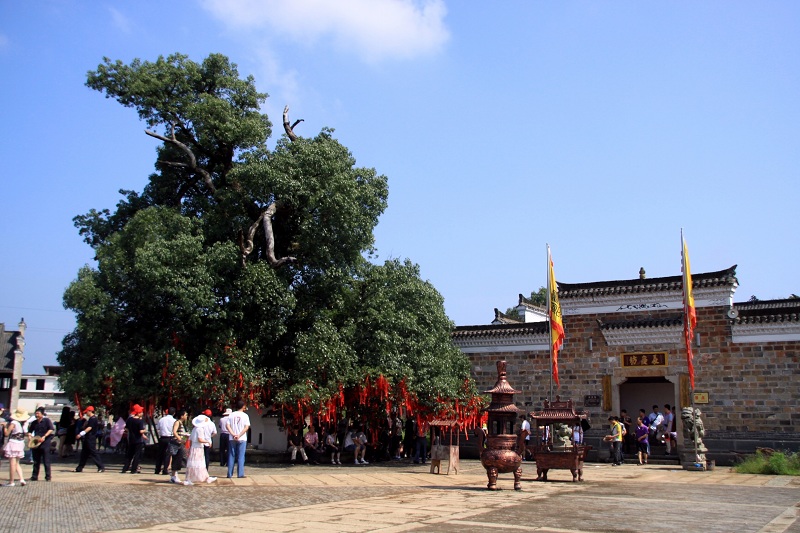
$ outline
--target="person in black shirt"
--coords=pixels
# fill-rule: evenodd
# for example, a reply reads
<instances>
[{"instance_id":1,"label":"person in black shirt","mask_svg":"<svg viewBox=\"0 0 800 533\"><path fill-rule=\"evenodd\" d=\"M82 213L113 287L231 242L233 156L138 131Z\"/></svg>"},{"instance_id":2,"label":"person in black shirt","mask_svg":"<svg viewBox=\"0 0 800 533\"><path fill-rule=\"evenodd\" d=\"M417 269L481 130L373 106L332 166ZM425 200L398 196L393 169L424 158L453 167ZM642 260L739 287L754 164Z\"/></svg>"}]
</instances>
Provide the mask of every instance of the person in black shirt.
<instances>
[{"instance_id":1,"label":"person in black shirt","mask_svg":"<svg viewBox=\"0 0 800 533\"><path fill-rule=\"evenodd\" d=\"M143 419L143 407L137 404L133 406L131 414L127 421L126 425L128 444L125 464L123 466L122 473L126 473L129 469L132 474L137 474L141 473L139 463L144 447L144 436L146 429Z\"/></svg>"},{"instance_id":2,"label":"person in black shirt","mask_svg":"<svg viewBox=\"0 0 800 533\"><path fill-rule=\"evenodd\" d=\"M32 443L39 442L36 447L31 447L33 460L33 467L30 481L34 481L38 480L40 465L44 463L45 480L50 482L51 478L50 448L55 429L53 422L46 416L44 407L40 407L34 412L35 420L29 424L28 432L32 437Z\"/></svg>"},{"instance_id":3,"label":"person in black shirt","mask_svg":"<svg viewBox=\"0 0 800 533\"><path fill-rule=\"evenodd\" d=\"M95 415L93 406L87 406L83 413L86 419L80 432L76 434L76 439L84 442L81 448L80 460L75 472L81 472L89 458L91 457L99 472L104 472L105 468L103 463L96 451L95 445L99 422Z\"/></svg>"}]
</instances>

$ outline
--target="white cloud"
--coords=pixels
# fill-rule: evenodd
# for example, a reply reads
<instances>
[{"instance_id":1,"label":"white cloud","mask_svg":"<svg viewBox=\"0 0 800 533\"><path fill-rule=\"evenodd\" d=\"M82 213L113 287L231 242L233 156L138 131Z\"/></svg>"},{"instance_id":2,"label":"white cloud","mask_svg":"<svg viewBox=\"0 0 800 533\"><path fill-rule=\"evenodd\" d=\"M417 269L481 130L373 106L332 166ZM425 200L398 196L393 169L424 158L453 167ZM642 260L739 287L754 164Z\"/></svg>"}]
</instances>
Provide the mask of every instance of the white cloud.
<instances>
[{"instance_id":1,"label":"white cloud","mask_svg":"<svg viewBox=\"0 0 800 533\"><path fill-rule=\"evenodd\" d=\"M126 34L130 34L132 25L129 19L121 12L113 7L108 7L111 14L112 20L113 25L122 32Z\"/></svg>"},{"instance_id":2,"label":"white cloud","mask_svg":"<svg viewBox=\"0 0 800 533\"><path fill-rule=\"evenodd\" d=\"M206 9L226 24L238 29L261 30L268 29L274 33L286 36L296 41L308 43L329 39L339 48L354 53L366 61L372 63L387 59L407 59L438 52L449 39L449 33L444 23L446 8L442 0L200 0Z\"/></svg>"},{"instance_id":3,"label":"white cloud","mask_svg":"<svg viewBox=\"0 0 800 533\"><path fill-rule=\"evenodd\" d=\"M267 47L260 47L256 53L257 71L253 73L259 87L266 88L269 95L263 109L270 117L273 123L273 131L280 135L280 119L284 104L291 101L295 107L300 103L300 98L296 71L283 69L279 61Z\"/></svg>"}]
</instances>

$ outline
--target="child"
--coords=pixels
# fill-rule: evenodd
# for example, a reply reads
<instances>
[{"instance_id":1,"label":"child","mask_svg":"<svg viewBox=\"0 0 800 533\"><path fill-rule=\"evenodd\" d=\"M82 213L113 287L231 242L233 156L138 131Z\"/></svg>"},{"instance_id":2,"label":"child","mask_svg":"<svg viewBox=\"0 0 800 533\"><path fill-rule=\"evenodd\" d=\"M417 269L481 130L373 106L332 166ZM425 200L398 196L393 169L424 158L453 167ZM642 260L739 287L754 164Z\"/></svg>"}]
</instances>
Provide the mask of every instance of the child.
<instances>
[{"instance_id":1,"label":"child","mask_svg":"<svg viewBox=\"0 0 800 533\"><path fill-rule=\"evenodd\" d=\"M649 436L649 428L644 422L642 417L638 417L637 420L636 435L636 439L638 451L638 465L647 464L647 459L650 452L648 434Z\"/></svg>"}]
</instances>

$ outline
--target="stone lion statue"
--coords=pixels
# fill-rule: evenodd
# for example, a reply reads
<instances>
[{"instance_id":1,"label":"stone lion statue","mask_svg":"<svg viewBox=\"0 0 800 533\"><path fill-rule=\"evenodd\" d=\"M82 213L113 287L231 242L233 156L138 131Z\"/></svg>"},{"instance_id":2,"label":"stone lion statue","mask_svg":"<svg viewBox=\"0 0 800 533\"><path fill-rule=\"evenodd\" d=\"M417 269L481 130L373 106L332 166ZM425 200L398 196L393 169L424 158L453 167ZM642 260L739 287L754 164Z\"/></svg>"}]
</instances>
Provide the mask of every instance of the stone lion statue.
<instances>
[{"instance_id":1,"label":"stone lion statue","mask_svg":"<svg viewBox=\"0 0 800 533\"><path fill-rule=\"evenodd\" d=\"M699 408L695 408L693 412L691 407L682 408L681 419L683 423L683 434L687 443L695 443L695 432L697 437L697 446L701 451L705 450L702 440L705 434L704 425L701 416L701 412Z\"/></svg>"},{"instance_id":2,"label":"stone lion statue","mask_svg":"<svg viewBox=\"0 0 800 533\"><path fill-rule=\"evenodd\" d=\"M554 424L555 436L553 447L559 448L568 447L572 445L571 439L572 431L568 425L559 423L561 424Z\"/></svg>"}]
</instances>

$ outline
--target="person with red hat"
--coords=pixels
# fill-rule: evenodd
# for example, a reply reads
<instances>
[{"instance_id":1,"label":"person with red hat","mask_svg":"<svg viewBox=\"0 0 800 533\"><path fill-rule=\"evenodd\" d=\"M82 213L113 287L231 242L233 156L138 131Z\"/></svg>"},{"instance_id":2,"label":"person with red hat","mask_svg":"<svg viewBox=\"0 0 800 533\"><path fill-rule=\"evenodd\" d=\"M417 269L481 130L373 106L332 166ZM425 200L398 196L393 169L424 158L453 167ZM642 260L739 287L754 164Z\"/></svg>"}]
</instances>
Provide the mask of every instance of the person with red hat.
<instances>
[{"instance_id":1,"label":"person with red hat","mask_svg":"<svg viewBox=\"0 0 800 533\"><path fill-rule=\"evenodd\" d=\"M99 423L93 406L87 406L84 410L83 414L85 421L81 431L76 435L76 439L83 441L79 463L74 472L82 472L82 471L90 457L97 467L98 472L105 472L105 467L96 450L96 438L99 428Z\"/></svg>"},{"instance_id":2,"label":"person with red hat","mask_svg":"<svg viewBox=\"0 0 800 533\"><path fill-rule=\"evenodd\" d=\"M129 469L131 474L141 474L140 461L144 447L144 435L146 432L146 427L143 418L144 408L136 403L132 408L129 418L127 419L126 426L128 443L126 457L121 473L126 473Z\"/></svg>"}]
</instances>

